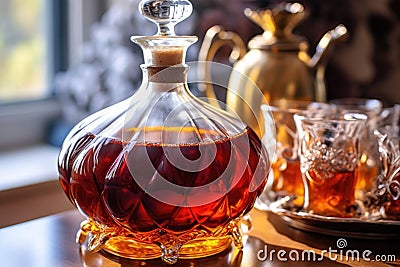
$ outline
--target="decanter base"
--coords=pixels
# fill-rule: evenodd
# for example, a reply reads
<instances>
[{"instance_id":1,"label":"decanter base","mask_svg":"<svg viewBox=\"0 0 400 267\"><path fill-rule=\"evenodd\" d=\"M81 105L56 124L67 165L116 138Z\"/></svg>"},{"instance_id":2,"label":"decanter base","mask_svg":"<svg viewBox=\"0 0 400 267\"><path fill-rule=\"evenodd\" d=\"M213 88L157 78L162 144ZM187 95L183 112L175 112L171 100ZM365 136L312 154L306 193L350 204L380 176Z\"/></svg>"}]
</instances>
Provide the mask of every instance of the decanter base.
<instances>
[{"instance_id":1,"label":"decanter base","mask_svg":"<svg viewBox=\"0 0 400 267\"><path fill-rule=\"evenodd\" d=\"M247 232L251 227L250 217L245 216L240 219L233 220L227 225L221 226L211 233L203 230L192 231L178 236L171 235L161 231L152 233L141 234L129 232L125 229L118 226L109 226L98 223L90 219L83 221L76 237L77 243L83 244L87 239L87 246L89 251L95 252L101 250L116 256L130 259L141 260L160 258L165 262L169 264L173 264L177 262L178 258L183 259L192 259L206 257L217 254L228 249L233 245L238 249L242 249L243 247L241 230ZM145 240L149 242L140 241Z\"/></svg>"},{"instance_id":2,"label":"decanter base","mask_svg":"<svg viewBox=\"0 0 400 267\"><path fill-rule=\"evenodd\" d=\"M158 245L138 242L126 237L111 237L104 245L102 249L107 252L116 256L136 260L146 260L163 257L163 252ZM225 236L225 237L201 239L197 239L184 244L179 250L179 259L192 259L205 257L214 255L231 248L232 240L230 236Z\"/></svg>"}]
</instances>

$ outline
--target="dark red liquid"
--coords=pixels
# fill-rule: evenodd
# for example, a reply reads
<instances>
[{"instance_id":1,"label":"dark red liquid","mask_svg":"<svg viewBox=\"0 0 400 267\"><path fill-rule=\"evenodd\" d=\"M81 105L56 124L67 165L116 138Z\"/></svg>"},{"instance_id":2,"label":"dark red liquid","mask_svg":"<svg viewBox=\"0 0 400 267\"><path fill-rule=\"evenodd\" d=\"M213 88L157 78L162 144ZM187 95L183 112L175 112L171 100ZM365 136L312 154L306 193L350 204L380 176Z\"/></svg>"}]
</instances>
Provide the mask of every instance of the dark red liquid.
<instances>
[{"instance_id":1,"label":"dark red liquid","mask_svg":"<svg viewBox=\"0 0 400 267\"><path fill-rule=\"evenodd\" d=\"M269 169L267 154L255 133L248 128L245 132L232 138L209 143L173 145L139 143L135 144L88 134L66 143L60 155L59 165L60 181L65 192L82 213L98 222L109 225L121 225L134 232L149 232L162 229L169 232L179 233L192 229L203 229L210 231L248 212L253 206L255 199L263 190ZM178 187L165 187L165 181Z\"/></svg>"}]
</instances>

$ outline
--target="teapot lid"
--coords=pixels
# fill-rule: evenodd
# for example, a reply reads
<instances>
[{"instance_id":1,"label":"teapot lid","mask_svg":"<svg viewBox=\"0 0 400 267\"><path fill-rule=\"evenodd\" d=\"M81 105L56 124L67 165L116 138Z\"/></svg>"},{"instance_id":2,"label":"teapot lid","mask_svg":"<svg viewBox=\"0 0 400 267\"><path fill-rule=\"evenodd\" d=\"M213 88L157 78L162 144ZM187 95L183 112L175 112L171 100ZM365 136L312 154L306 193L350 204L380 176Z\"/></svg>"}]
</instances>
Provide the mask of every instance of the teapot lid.
<instances>
[{"instance_id":1,"label":"teapot lid","mask_svg":"<svg viewBox=\"0 0 400 267\"><path fill-rule=\"evenodd\" d=\"M261 35L256 36L249 41L249 49L258 49L280 51L296 51L301 50L303 51L308 49L308 41L302 36L296 35L292 33L293 28L302 20L303 20L306 14L304 6L299 3L285 3L285 2L275 6L271 9L264 9L252 10L248 8L245 11L245 15L263 29L264 33Z\"/></svg>"}]
</instances>

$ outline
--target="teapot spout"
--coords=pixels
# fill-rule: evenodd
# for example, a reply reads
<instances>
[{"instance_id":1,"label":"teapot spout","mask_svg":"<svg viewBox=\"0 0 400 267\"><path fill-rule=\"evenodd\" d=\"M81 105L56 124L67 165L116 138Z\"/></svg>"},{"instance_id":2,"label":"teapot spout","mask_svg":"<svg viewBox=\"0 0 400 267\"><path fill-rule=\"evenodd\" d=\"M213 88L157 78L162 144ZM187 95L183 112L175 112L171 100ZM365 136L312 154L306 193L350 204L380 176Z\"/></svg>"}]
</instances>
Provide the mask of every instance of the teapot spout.
<instances>
[{"instance_id":1,"label":"teapot spout","mask_svg":"<svg viewBox=\"0 0 400 267\"><path fill-rule=\"evenodd\" d=\"M336 41L344 39L347 35L348 32L346 27L344 25L340 24L333 29L327 32L321 39L318 44L316 48L316 52L315 53L310 60L308 65L312 68L315 68L320 63L327 53L328 49L329 49L330 45Z\"/></svg>"},{"instance_id":2,"label":"teapot spout","mask_svg":"<svg viewBox=\"0 0 400 267\"><path fill-rule=\"evenodd\" d=\"M308 66L315 71L315 80L316 96L316 100L324 102L326 101L325 72L325 68L324 59L328 53L329 48L333 43L337 41L342 40L346 37L348 32L346 27L341 24L329 31L322 37L318 44L316 48L316 52L308 62Z\"/></svg>"}]
</instances>

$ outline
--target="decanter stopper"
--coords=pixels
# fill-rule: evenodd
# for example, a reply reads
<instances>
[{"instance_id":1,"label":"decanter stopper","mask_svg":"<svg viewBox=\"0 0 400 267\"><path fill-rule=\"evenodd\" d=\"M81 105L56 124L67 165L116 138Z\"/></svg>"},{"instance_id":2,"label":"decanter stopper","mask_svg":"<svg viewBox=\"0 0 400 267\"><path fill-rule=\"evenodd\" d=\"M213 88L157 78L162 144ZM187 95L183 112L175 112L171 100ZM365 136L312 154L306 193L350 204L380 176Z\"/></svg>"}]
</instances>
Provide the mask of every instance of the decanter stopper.
<instances>
[{"instance_id":1,"label":"decanter stopper","mask_svg":"<svg viewBox=\"0 0 400 267\"><path fill-rule=\"evenodd\" d=\"M174 29L175 25L190 16L193 10L193 7L190 1L186 0L142 0L139 4L139 11L143 16L157 25L158 31L156 35L167 36L176 34Z\"/></svg>"}]
</instances>

